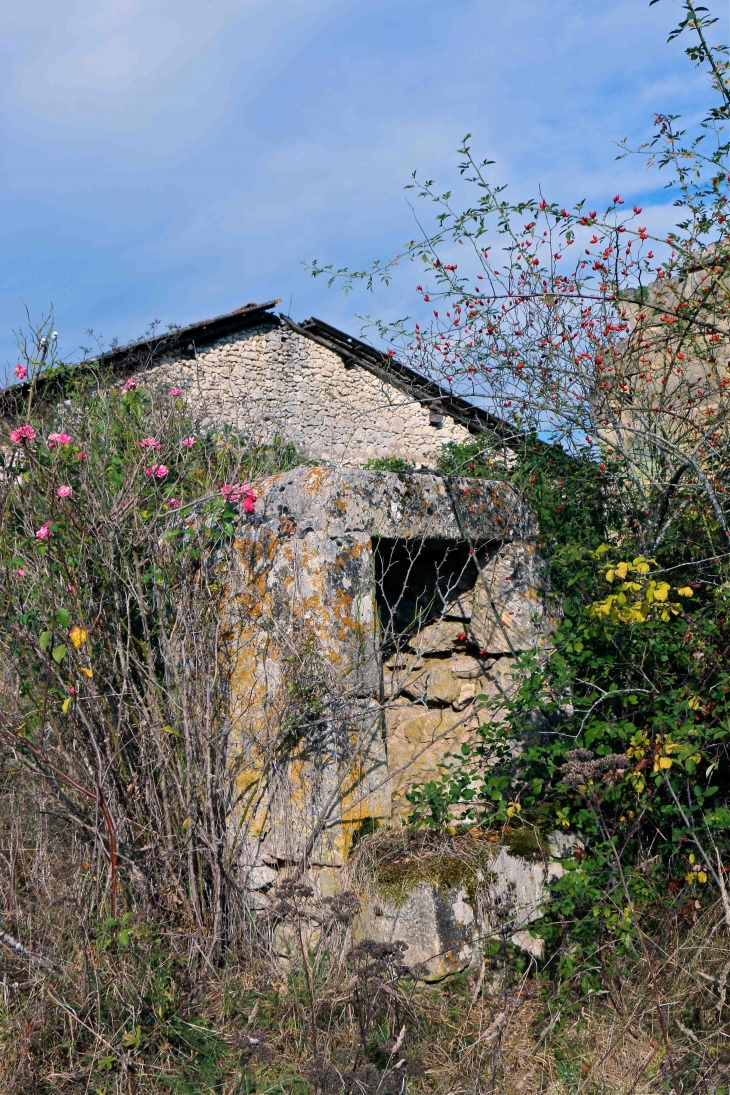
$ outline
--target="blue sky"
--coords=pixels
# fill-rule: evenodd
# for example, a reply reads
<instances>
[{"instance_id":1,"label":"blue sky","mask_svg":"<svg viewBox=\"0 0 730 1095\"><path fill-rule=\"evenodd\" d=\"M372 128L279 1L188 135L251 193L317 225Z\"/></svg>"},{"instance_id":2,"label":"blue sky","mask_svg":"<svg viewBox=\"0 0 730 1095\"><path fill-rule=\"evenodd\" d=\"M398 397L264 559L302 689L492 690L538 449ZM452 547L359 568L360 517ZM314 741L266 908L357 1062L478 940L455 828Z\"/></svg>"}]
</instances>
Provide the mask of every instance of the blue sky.
<instances>
[{"instance_id":1,"label":"blue sky","mask_svg":"<svg viewBox=\"0 0 730 1095\"><path fill-rule=\"evenodd\" d=\"M467 130L476 151L496 161L492 177L508 183L515 198L542 191L565 205L585 196L600 208L617 192L646 206L649 223L667 219L666 198L638 161L615 162L615 141L647 136L655 109L696 119L703 103L703 83L684 57L682 43L665 44L681 7L673 0L509 0L165 0L15 0L0 15L0 367L15 363L12 330L23 322L23 300L35 316L53 303L61 351L71 357L91 327L105 340L136 338L152 319L182 324L277 296L296 319L315 314L357 334L360 313L404 315L417 271L403 273L392 290L346 297L302 270L303 259L360 266L394 251L415 232L404 189L414 168L448 186L458 182L456 148ZM728 40L727 5L718 5L717 39Z\"/></svg>"}]
</instances>

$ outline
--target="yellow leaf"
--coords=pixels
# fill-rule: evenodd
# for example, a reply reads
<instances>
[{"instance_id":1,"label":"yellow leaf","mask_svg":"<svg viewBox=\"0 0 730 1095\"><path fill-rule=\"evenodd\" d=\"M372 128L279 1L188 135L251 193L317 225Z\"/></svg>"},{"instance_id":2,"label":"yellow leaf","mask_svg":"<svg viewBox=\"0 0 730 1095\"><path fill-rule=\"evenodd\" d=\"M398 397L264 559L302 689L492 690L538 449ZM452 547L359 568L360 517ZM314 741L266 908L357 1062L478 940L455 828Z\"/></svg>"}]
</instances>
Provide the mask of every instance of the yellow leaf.
<instances>
[{"instance_id":1,"label":"yellow leaf","mask_svg":"<svg viewBox=\"0 0 730 1095\"><path fill-rule=\"evenodd\" d=\"M707 882L707 875L705 871L701 870L697 872L697 878L700 883L703 884Z\"/></svg>"},{"instance_id":2,"label":"yellow leaf","mask_svg":"<svg viewBox=\"0 0 730 1095\"><path fill-rule=\"evenodd\" d=\"M661 583L657 583L654 592L655 599L662 602L666 601L670 588L669 584L663 582Z\"/></svg>"},{"instance_id":3,"label":"yellow leaf","mask_svg":"<svg viewBox=\"0 0 730 1095\"><path fill-rule=\"evenodd\" d=\"M692 871L685 875L685 881L691 884L696 881L696 873Z\"/></svg>"},{"instance_id":4,"label":"yellow leaf","mask_svg":"<svg viewBox=\"0 0 730 1095\"><path fill-rule=\"evenodd\" d=\"M615 570L616 573L622 580L626 578L627 574L628 574L629 564L625 562L621 562L616 565Z\"/></svg>"},{"instance_id":5,"label":"yellow leaf","mask_svg":"<svg viewBox=\"0 0 730 1095\"><path fill-rule=\"evenodd\" d=\"M83 645L87 638L87 630L77 625L69 631L69 637L74 647L78 649Z\"/></svg>"},{"instance_id":6,"label":"yellow leaf","mask_svg":"<svg viewBox=\"0 0 730 1095\"><path fill-rule=\"evenodd\" d=\"M605 576L607 581L610 583L613 582L615 575L615 569L608 569Z\"/></svg>"},{"instance_id":7,"label":"yellow leaf","mask_svg":"<svg viewBox=\"0 0 730 1095\"><path fill-rule=\"evenodd\" d=\"M687 586L685 587L677 588L677 594L684 597L693 597L693 591L691 587Z\"/></svg>"},{"instance_id":8,"label":"yellow leaf","mask_svg":"<svg viewBox=\"0 0 730 1095\"><path fill-rule=\"evenodd\" d=\"M688 702L688 706L691 710L695 710L699 709L701 702L701 698L698 696L692 696Z\"/></svg>"},{"instance_id":9,"label":"yellow leaf","mask_svg":"<svg viewBox=\"0 0 730 1095\"><path fill-rule=\"evenodd\" d=\"M68 712L71 706L73 701L71 696L65 698L62 704L62 711L64 714Z\"/></svg>"},{"instance_id":10,"label":"yellow leaf","mask_svg":"<svg viewBox=\"0 0 730 1095\"><path fill-rule=\"evenodd\" d=\"M659 767L662 769L667 770L671 768L673 762L671 757L659 757Z\"/></svg>"},{"instance_id":11,"label":"yellow leaf","mask_svg":"<svg viewBox=\"0 0 730 1095\"><path fill-rule=\"evenodd\" d=\"M92 670L85 667L80 667L80 672L88 678L91 679L93 676Z\"/></svg>"},{"instance_id":12,"label":"yellow leaf","mask_svg":"<svg viewBox=\"0 0 730 1095\"><path fill-rule=\"evenodd\" d=\"M190 818L186 818L182 825L182 829L184 830L191 824L191 820Z\"/></svg>"},{"instance_id":13,"label":"yellow leaf","mask_svg":"<svg viewBox=\"0 0 730 1095\"><path fill-rule=\"evenodd\" d=\"M689 862L694 865L696 857L694 853L690 853L689 856Z\"/></svg>"}]
</instances>

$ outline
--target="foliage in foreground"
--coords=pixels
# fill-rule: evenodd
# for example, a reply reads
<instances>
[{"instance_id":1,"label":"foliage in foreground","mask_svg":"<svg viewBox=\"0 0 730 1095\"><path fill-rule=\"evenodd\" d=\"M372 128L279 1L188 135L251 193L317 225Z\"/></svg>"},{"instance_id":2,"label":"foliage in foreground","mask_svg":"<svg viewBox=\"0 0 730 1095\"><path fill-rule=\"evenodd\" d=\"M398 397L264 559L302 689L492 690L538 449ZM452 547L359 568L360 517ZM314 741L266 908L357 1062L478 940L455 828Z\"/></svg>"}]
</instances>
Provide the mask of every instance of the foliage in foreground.
<instances>
[{"instance_id":1,"label":"foliage in foreground","mask_svg":"<svg viewBox=\"0 0 730 1095\"><path fill-rule=\"evenodd\" d=\"M445 448L441 471L509 479L523 491L537 512L553 585L563 607L550 656L523 659L518 694L495 705L476 742L446 764L443 778L412 789L413 823L439 831L466 824L534 829L546 838L557 827L576 843L566 874L552 886L552 902L536 931L548 946L549 964L565 1000L601 993L620 1011L622 986L637 964L651 987L671 1089L682 1085L658 977L674 932L689 941L701 916L716 916L715 932L730 933L730 794L727 650L730 577L730 417L728 184L730 180L728 49L713 42L717 20L706 7L684 0L681 21L670 37L688 36L687 56L708 75L710 96L703 120L683 130L676 115L656 114L653 136L637 149L621 149L659 171L677 213L673 231L653 230L640 205L617 193L601 213L598 201L581 201L570 208L542 194L515 201L493 177L492 161L476 159L468 134L460 150L460 194L472 187L466 202L414 175L413 190L434 212L433 224L391 261L357 271L312 265L312 272L345 285L387 283L406 257L419 267L414 318L375 326L404 362L452 390L475 398L503 422L495 436ZM718 989L716 1029L727 1032L726 967L714 972Z\"/></svg>"}]
</instances>

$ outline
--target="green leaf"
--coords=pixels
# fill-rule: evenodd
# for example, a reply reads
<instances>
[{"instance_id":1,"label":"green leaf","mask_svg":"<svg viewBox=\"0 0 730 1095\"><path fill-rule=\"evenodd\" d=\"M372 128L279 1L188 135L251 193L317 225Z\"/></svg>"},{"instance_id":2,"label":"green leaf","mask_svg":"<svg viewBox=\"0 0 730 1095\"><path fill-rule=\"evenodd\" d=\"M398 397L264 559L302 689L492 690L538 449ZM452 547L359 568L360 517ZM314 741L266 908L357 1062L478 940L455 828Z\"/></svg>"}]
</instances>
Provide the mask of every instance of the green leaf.
<instances>
[{"instance_id":1,"label":"green leaf","mask_svg":"<svg viewBox=\"0 0 730 1095\"><path fill-rule=\"evenodd\" d=\"M72 617L69 611L65 608L58 608L55 614L57 624L63 628L67 628L70 626Z\"/></svg>"},{"instance_id":2,"label":"green leaf","mask_svg":"<svg viewBox=\"0 0 730 1095\"><path fill-rule=\"evenodd\" d=\"M63 659L66 655L67 649L66 645L62 644L53 649L52 653L52 657L54 661L59 665Z\"/></svg>"},{"instance_id":3,"label":"green leaf","mask_svg":"<svg viewBox=\"0 0 730 1095\"><path fill-rule=\"evenodd\" d=\"M50 646L52 639L52 631L45 631L41 633L39 640L39 644L40 648L43 652L47 652Z\"/></svg>"}]
</instances>

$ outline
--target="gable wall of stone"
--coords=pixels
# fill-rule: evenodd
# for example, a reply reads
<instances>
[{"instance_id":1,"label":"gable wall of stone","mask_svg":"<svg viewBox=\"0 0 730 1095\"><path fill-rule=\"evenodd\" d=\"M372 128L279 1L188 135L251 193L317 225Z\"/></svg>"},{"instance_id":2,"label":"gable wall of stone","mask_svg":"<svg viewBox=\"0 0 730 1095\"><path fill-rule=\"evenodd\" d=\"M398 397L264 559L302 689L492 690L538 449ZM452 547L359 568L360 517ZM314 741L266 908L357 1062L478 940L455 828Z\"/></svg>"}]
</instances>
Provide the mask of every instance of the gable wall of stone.
<instances>
[{"instance_id":1,"label":"gable wall of stone","mask_svg":"<svg viewBox=\"0 0 730 1095\"><path fill-rule=\"evenodd\" d=\"M287 438L308 458L356 466L372 458L398 456L414 464L433 465L434 453L447 441L464 442L471 436L465 428L445 416L441 428L429 424L429 410L411 396L356 365L348 369L338 355L284 326L254 328L225 338L198 351L195 360L172 360L151 370L209 405L212 413L239 429L247 429L264 438L278 434Z\"/></svg>"}]
</instances>

